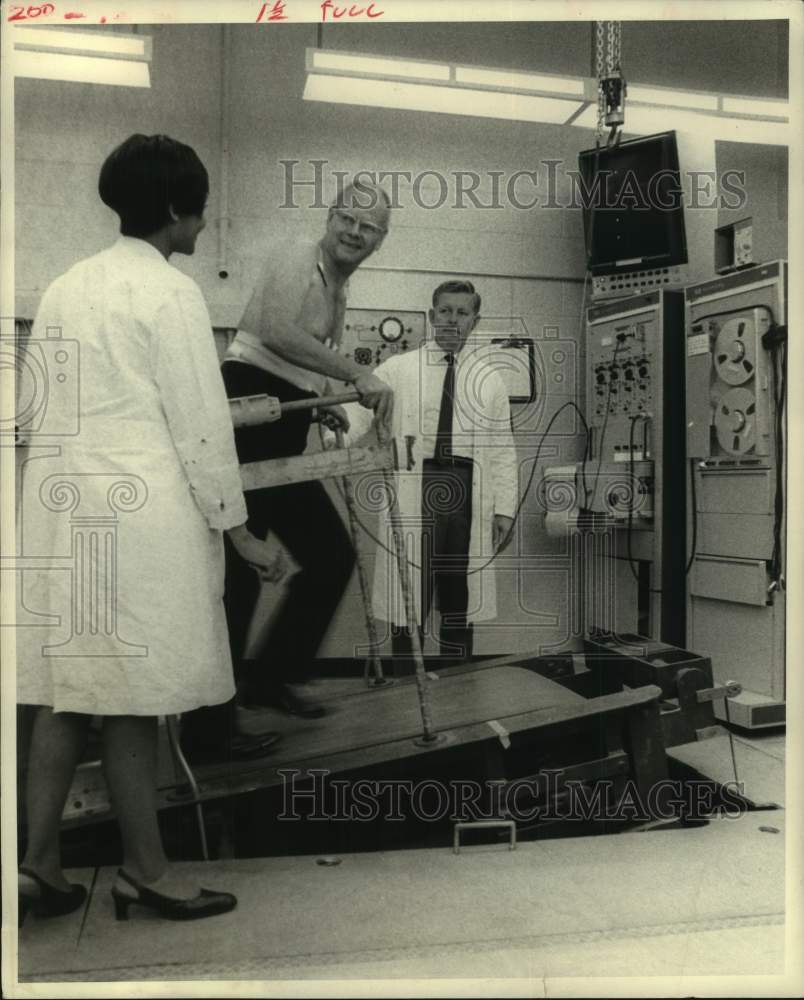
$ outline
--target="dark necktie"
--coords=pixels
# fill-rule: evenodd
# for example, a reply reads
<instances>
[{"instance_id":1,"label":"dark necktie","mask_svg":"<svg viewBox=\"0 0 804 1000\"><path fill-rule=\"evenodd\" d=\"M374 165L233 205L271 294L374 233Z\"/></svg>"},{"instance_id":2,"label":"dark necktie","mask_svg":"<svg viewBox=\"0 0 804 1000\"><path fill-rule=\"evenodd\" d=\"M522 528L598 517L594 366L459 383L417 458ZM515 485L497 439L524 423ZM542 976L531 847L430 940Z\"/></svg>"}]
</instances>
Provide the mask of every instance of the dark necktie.
<instances>
[{"instance_id":1,"label":"dark necktie","mask_svg":"<svg viewBox=\"0 0 804 1000\"><path fill-rule=\"evenodd\" d=\"M435 459L438 463L449 463L453 461L452 448L452 436L453 414L455 382L455 356L452 352L445 355L447 363L447 369L444 379L436 437Z\"/></svg>"}]
</instances>

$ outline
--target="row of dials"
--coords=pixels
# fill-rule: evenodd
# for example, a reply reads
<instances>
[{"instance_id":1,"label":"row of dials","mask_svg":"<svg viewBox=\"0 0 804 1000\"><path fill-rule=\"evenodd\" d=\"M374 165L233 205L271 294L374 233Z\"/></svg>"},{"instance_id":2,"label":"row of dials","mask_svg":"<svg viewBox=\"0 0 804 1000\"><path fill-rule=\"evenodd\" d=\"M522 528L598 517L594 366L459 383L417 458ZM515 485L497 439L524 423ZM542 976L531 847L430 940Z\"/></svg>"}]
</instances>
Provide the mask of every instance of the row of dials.
<instances>
[{"instance_id":1,"label":"row of dials","mask_svg":"<svg viewBox=\"0 0 804 1000\"><path fill-rule=\"evenodd\" d=\"M406 327L398 316L388 315L378 322L367 325L346 323L345 331L357 334L358 342L363 341L363 345L354 347L352 357L357 364L370 367L377 365L388 356L408 350L410 343L405 334L411 335L413 331L411 327ZM375 344L369 346L373 340Z\"/></svg>"},{"instance_id":2,"label":"row of dials","mask_svg":"<svg viewBox=\"0 0 804 1000\"><path fill-rule=\"evenodd\" d=\"M595 393L599 396L606 395L616 396L619 392L631 392L636 388L643 391L650 388L650 368L648 359L643 357L633 362L626 362L621 365L600 363L593 368Z\"/></svg>"},{"instance_id":3,"label":"row of dials","mask_svg":"<svg viewBox=\"0 0 804 1000\"><path fill-rule=\"evenodd\" d=\"M347 331L354 329L360 335L367 331L372 335L369 339L374 339L374 334L378 333L381 339L387 343L394 343L400 340L405 333L412 334L412 327L405 328L404 324L399 317L391 315L384 318L378 323L367 326L347 323L344 328Z\"/></svg>"},{"instance_id":4,"label":"row of dials","mask_svg":"<svg viewBox=\"0 0 804 1000\"><path fill-rule=\"evenodd\" d=\"M595 416L601 416L607 411L613 414L619 412L627 414L648 411L652 404L650 359L646 355L616 363L600 362L593 367L595 406Z\"/></svg>"}]
</instances>

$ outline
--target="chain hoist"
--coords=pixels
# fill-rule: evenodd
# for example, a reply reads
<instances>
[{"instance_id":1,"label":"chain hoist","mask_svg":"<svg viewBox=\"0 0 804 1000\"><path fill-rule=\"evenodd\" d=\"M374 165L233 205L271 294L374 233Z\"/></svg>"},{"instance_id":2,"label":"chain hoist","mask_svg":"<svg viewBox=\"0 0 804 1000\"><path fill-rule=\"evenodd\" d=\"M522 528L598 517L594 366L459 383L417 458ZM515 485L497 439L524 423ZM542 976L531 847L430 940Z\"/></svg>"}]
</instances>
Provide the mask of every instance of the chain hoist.
<instances>
[{"instance_id":1,"label":"chain hoist","mask_svg":"<svg viewBox=\"0 0 804 1000\"><path fill-rule=\"evenodd\" d=\"M622 74L621 59L621 23L615 21L603 22L599 20L596 24L596 69L598 81L598 112L596 138L600 146L606 126L610 129L607 145L613 145L618 139L618 130L624 125L626 82Z\"/></svg>"}]
</instances>

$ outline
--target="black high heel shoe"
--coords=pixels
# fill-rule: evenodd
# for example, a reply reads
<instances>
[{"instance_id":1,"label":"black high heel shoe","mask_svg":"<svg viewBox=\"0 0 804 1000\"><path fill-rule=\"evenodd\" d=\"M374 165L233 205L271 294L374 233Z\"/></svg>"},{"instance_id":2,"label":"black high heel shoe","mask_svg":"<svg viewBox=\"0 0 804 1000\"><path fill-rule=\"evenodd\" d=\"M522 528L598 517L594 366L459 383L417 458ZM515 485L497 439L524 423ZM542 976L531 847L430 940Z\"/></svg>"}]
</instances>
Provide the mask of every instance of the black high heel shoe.
<instances>
[{"instance_id":1,"label":"black high heel shoe","mask_svg":"<svg viewBox=\"0 0 804 1000\"><path fill-rule=\"evenodd\" d=\"M71 884L69 891L62 891L49 884L29 868L20 867L18 871L19 875L30 881L30 885L19 884L19 925L21 926L29 909L39 918L46 918L63 915L76 911L83 905L88 895L85 886L78 884Z\"/></svg>"},{"instance_id":2,"label":"black high heel shoe","mask_svg":"<svg viewBox=\"0 0 804 1000\"><path fill-rule=\"evenodd\" d=\"M134 903L152 910L162 916L174 920L188 920L199 919L229 912L237 905L237 898L232 894L201 889L197 896L188 900L175 899L156 892L137 882L121 868L117 875L133 890L133 894L114 886L111 891L114 902L116 920L128 920L128 908Z\"/></svg>"}]
</instances>

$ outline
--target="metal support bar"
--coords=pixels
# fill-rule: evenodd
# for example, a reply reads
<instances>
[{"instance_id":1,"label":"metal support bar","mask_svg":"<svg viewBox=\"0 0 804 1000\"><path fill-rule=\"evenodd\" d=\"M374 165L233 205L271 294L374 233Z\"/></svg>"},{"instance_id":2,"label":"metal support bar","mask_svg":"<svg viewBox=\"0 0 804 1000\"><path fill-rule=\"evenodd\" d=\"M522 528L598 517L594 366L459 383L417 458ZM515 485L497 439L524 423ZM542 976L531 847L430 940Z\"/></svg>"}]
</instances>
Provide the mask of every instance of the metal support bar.
<instances>
[{"instance_id":1,"label":"metal support bar","mask_svg":"<svg viewBox=\"0 0 804 1000\"><path fill-rule=\"evenodd\" d=\"M317 397L309 399L303 399L286 402L281 404L281 409L282 413L293 412L308 409L324 408L330 406L345 404L351 402L359 401L360 395L356 392L351 392L329 396Z\"/></svg>"},{"instance_id":2,"label":"metal support bar","mask_svg":"<svg viewBox=\"0 0 804 1000\"><path fill-rule=\"evenodd\" d=\"M371 652L368 662L373 669L375 685L379 686L385 684L379 652L379 639L372 605L371 592L365 562L359 522L358 521L353 484L348 476L343 476L342 481L345 501L349 518L353 544L355 551L358 576ZM335 432L338 448L343 450L343 431L339 429ZM366 673L366 679L369 684L368 673Z\"/></svg>"},{"instance_id":3,"label":"metal support bar","mask_svg":"<svg viewBox=\"0 0 804 1000\"><path fill-rule=\"evenodd\" d=\"M700 689L695 692L697 701L700 703L709 702L727 698L735 697L742 693L742 684L732 681L728 681L723 685L704 689Z\"/></svg>"},{"instance_id":4,"label":"metal support bar","mask_svg":"<svg viewBox=\"0 0 804 1000\"><path fill-rule=\"evenodd\" d=\"M415 665L415 676L420 710L423 726L423 739L425 743L436 742L438 738L432 731L432 725L428 690L416 613L410 581L407 551L395 488L391 473L388 469L383 469L383 479L387 497L399 577L405 606L406 618L412 646Z\"/></svg>"},{"instance_id":5,"label":"metal support bar","mask_svg":"<svg viewBox=\"0 0 804 1000\"><path fill-rule=\"evenodd\" d=\"M323 408L358 401L360 397L356 391L337 395L296 400L280 403L278 398L262 394L232 398L228 401L232 420L234 427L255 426L278 421L284 413Z\"/></svg>"}]
</instances>

